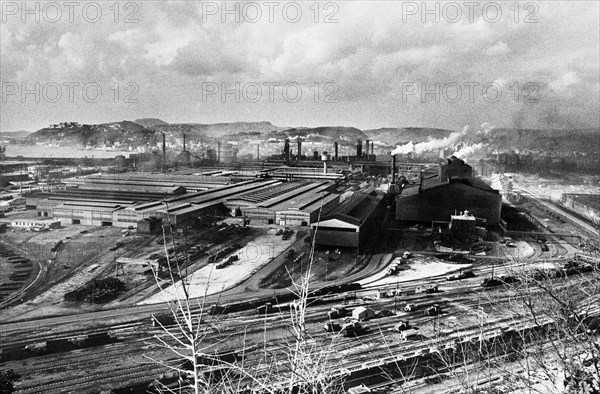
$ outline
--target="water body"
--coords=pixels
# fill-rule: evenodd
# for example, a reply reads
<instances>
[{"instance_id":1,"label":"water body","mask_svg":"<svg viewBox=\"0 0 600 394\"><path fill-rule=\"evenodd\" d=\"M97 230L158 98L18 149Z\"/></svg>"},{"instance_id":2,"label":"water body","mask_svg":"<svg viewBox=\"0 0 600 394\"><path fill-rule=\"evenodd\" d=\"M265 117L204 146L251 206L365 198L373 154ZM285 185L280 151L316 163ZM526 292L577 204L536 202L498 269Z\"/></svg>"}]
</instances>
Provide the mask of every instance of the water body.
<instances>
[{"instance_id":1,"label":"water body","mask_svg":"<svg viewBox=\"0 0 600 394\"><path fill-rule=\"evenodd\" d=\"M6 157L12 157L21 156L25 158L79 158L83 157L96 158L113 158L119 155L123 155L129 158L129 154L135 152L121 151L87 150L79 148L61 147L55 147L31 145L20 145L8 144L6 147Z\"/></svg>"}]
</instances>

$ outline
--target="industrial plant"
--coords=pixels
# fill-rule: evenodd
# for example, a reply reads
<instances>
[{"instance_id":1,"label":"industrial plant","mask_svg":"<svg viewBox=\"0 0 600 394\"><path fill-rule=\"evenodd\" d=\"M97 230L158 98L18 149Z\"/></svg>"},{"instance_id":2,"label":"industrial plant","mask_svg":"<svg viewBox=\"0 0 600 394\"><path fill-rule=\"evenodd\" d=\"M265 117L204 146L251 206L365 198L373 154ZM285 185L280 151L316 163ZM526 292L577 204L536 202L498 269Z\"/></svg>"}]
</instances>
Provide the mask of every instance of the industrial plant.
<instances>
[{"instance_id":1,"label":"industrial plant","mask_svg":"<svg viewBox=\"0 0 600 394\"><path fill-rule=\"evenodd\" d=\"M600 394L600 45L600 1L485 1L481 2L385 1L0 1L0 394Z\"/></svg>"},{"instance_id":2,"label":"industrial plant","mask_svg":"<svg viewBox=\"0 0 600 394\"><path fill-rule=\"evenodd\" d=\"M160 132L157 147L149 154L131 153L127 157L76 159L7 158L3 163L2 265L0 304L5 321L1 365L20 371L24 378L16 385L19 394L42 391L96 393L100 384L115 393L147 393L162 385L171 389L190 379L190 374L171 373L159 364L138 364L148 352L161 359L167 356L152 344L147 352L136 351L140 340L177 324L168 311L184 290L191 300L202 300L206 308L194 308L194 315L219 317L223 325L247 332L248 340L259 341L261 325L243 323L256 312L273 317L282 328L298 300L292 289L310 274L308 292L311 336L323 346L333 339L333 357L341 357L344 348L359 340L373 350L352 352L328 373L341 381L346 392L393 392L393 387L414 387L418 376L435 377L427 369L408 379L410 368L441 365L450 354L448 345L442 350L433 345L442 339L437 326L468 311L472 302L482 306L482 295L524 280L510 264L516 258L531 265L550 264L550 268L536 269L534 275L575 277L598 265L593 239L597 236L597 200L591 194L563 193L559 199L548 202L515 174L488 171L497 161L493 156L476 160L458 158L448 148L433 154L400 153L380 141L361 138L324 141L311 135L294 137L292 132L255 142L254 157L239 157L241 145L223 140L198 145L182 132L179 146L167 143L167 135ZM233 363L225 366L216 361L203 374L208 377L217 368L236 368L236 360L257 358L252 347L227 340L224 347L218 330L207 333L208 354L228 355ZM106 365L84 379L65 378L55 383L56 363L78 369L96 363L96 353L123 359L123 367ZM502 357L512 351L493 349L495 330L517 330L524 335L534 330L525 319L515 326L504 326L502 311L478 338L478 344ZM394 334L384 347L379 331L388 329ZM464 328L474 323L469 311L461 319ZM373 359L371 355L392 351L391 355ZM49 373L38 378L39 365ZM281 352L275 340L270 351ZM44 316L44 329L35 326ZM252 388L252 381L240 380Z\"/></svg>"}]
</instances>

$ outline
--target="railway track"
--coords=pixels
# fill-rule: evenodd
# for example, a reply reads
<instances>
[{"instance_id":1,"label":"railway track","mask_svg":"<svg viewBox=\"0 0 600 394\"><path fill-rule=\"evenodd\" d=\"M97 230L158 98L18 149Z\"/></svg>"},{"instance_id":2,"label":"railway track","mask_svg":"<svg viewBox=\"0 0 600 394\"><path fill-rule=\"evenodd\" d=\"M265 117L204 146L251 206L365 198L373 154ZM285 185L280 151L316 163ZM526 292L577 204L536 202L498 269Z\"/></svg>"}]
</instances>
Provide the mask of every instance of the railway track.
<instances>
[{"instance_id":1,"label":"railway track","mask_svg":"<svg viewBox=\"0 0 600 394\"><path fill-rule=\"evenodd\" d=\"M161 374L168 370L168 368L160 365L152 364L150 365L141 365L122 368L117 372L109 375L105 373L97 373L89 374L80 377L66 378L53 382L49 382L39 385L16 390L14 394L65 393L83 393L90 389L96 389L107 383L116 382L120 383L133 380L141 380L145 381Z\"/></svg>"},{"instance_id":2,"label":"railway track","mask_svg":"<svg viewBox=\"0 0 600 394\"><path fill-rule=\"evenodd\" d=\"M346 363L345 368L339 368L339 374L377 367L381 363L397 362L432 346L433 341L411 344L391 342L385 347L372 346L377 341L381 342L400 316L407 317L416 325L431 325L434 319L421 315L403 314L370 322L371 331L357 338L332 337L332 334L324 332L321 327L330 304L312 305L307 311L306 320L311 340L318 350L331 348L338 361ZM247 345L251 348L246 355L248 360L261 360L262 354L283 355L290 339L288 330L289 312L279 314L257 315L255 311L243 311L217 317L205 315L208 334L205 341L216 349L223 345L225 339L240 344L245 337L254 342ZM118 334L120 329L124 339L122 343L83 350L81 355L52 355L27 359L32 361L31 369L39 368L43 373L63 369L78 371L91 365L94 358L110 360L121 354L135 353L143 342L150 343L155 335L160 335L161 328L150 328L150 320L138 318L135 322L124 323L120 326L111 326ZM504 294L507 288L485 289L478 286L482 277L492 271L491 267L474 267L479 277L458 282L447 282L444 277L412 281L402 288L406 290L426 284L437 283L443 291L436 294L415 294L402 296L402 302L415 302L425 306L438 303L456 315L485 304L483 295L492 293L489 302L505 302L511 294ZM160 371L156 364L145 364L128 369L99 372L87 380L80 377L55 381L28 387L21 385L18 392L70 392L85 393L94 385L122 384L133 381L143 381L142 376L159 376ZM12 341L13 346L27 341L34 342L49 336L43 327L37 327L28 338L23 337ZM67 329L61 331L61 338L66 339L70 336L102 331L103 328L88 329L84 328ZM491 330L498 330L508 323L515 324L514 317L505 321L493 321L485 327ZM460 330L461 335L480 333L481 327L466 327ZM379 307L391 308L395 301L391 298L379 300ZM510 272L512 266L508 263L494 268L495 272ZM24 326L31 327L30 323L9 325L10 331L16 333ZM159 351L159 347L150 345L145 351ZM266 338L268 342L262 347L253 346ZM54 319L53 326L58 326L62 319ZM568 285L576 285L577 281L570 279ZM354 305L372 305L363 301ZM368 289L362 292L366 295L374 289ZM438 319L445 320L444 315Z\"/></svg>"}]
</instances>

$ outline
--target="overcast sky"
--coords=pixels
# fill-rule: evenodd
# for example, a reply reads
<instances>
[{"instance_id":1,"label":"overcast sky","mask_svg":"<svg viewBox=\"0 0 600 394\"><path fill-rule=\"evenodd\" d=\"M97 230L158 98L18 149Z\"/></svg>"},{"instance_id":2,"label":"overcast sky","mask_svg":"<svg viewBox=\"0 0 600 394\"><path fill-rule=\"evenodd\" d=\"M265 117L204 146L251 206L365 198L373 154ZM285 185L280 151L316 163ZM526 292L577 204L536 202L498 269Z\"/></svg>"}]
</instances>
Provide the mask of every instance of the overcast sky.
<instances>
[{"instance_id":1,"label":"overcast sky","mask_svg":"<svg viewBox=\"0 0 600 394\"><path fill-rule=\"evenodd\" d=\"M153 116L169 122L211 123L241 121L269 121L279 126L343 125L364 128L423 126L455 129L486 122L501 127L579 128L599 126L599 46L599 1L579 1L501 2L490 4L478 2L471 8L464 2L427 2L428 14L420 2L381 1L295 2L227 2L228 14L220 1L126 2L99 1L95 3L28 2L26 11L20 2L2 1L1 56L2 100L0 126L1 131L34 130L63 121L98 123Z\"/></svg>"}]
</instances>

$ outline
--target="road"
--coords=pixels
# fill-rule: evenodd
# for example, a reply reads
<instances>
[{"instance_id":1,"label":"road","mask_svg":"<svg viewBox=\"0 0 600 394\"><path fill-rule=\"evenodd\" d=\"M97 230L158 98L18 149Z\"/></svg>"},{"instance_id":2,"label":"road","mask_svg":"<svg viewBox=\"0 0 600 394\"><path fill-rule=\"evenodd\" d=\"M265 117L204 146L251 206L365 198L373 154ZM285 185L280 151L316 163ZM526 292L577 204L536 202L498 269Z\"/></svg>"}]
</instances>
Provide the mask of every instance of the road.
<instances>
[{"instance_id":1,"label":"road","mask_svg":"<svg viewBox=\"0 0 600 394\"><path fill-rule=\"evenodd\" d=\"M592 235L598 237L600 234L596 228L588 223L580 219L569 213L568 213L567 209L559 209L553 204L548 202L546 197L527 188L521 185L514 184L514 188L518 190L532 198L539 203L543 205L548 209L559 215L563 216L574 222L576 224L583 229L584 229Z\"/></svg>"}]
</instances>

